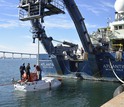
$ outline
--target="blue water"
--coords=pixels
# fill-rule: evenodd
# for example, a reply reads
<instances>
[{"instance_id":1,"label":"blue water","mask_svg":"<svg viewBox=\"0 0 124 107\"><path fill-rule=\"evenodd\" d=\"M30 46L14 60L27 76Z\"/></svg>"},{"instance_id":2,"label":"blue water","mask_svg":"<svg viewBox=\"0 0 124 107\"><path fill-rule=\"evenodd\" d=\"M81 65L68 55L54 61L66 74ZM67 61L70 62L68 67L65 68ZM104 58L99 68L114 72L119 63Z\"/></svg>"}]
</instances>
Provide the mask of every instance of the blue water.
<instances>
[{"instance_id":1,"label":"blue water","mask_svg":"<svg viewBox=\"0 0 124 107\"><path fill-rule=\"evenodd\" d=\"M31 65L31 71L35 70L34 69L33 66L36 62L36 60L34 59L28 59L24 60L16 59L6 59L4 60L0 59L0 103L0 107L99 107L110 99L112 98L114 90L120 85L119 83L107 82L94 81L84 80L67 79L63 79L62 84L62 85L58 87L51 90L46 90L35 92L24 92L14 91L13 85L11 83L11 79L14 78L17 80L20 78L19 67L21 64L25 62L27 64L29 61Z\"/></svg>"}]
</instances>

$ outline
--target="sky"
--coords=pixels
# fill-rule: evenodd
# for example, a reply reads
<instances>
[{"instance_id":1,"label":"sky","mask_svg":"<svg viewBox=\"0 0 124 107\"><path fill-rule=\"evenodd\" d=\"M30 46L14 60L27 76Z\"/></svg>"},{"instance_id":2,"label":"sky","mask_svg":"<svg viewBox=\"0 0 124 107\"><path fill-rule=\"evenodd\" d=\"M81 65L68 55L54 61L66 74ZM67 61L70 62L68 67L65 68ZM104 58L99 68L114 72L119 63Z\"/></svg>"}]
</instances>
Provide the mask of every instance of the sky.
<instances>
[{"instance_id":1,"label":"sky","mask_svg":"<svg viewBox=\"0 0 124 107\"><path fill-rule=\"evenodd\" d=\"M17 7L19 3L19 0L0 0L0 51L9 51L16 52L33 53L37 53L37 40L35 44L33 43L32 34L30 31L31 29L31 25L29 21L24 22L19 20L18 11L19 10ZM108 17L112 22L114 19L114 15L115 11L114 6L115 0L75 0L76 4L78 7L82 15L85 19L84 21L86 26L89 33L91 33L101 27L106 27L107 25ZM54 38L55 40L64 41L64 40L77 44L81 45L81 43L78 34L71 18L65 8L65 14L53 15L55 16L49 16L45 17L44 22L44 24L47 36L50 37L50 36ZM45 51L42 46L41 44L40 46L40 53L45 53Z\"/></svg>"}]
</instances>

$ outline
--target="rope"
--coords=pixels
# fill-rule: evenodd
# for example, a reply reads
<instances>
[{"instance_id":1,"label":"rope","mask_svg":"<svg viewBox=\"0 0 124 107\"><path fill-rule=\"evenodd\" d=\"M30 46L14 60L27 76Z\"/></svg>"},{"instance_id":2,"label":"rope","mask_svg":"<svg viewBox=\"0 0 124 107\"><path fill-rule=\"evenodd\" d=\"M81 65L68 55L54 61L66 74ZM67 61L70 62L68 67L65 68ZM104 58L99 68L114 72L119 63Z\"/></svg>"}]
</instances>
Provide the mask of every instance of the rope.
<instances>
[{"instance_id":1,"label":"rope","mask_svg":"<svg viewBox=\"0 0 124 107\"><path fill-rule=\"evenodd\" d=\"M109 60L110 66L115 76L120 82L124 84L124 81L118 77L118 76L115 72L114 70L111 62L109 58Z\"/></svg>"},{"instance_id":2,"label":"rope","mask_svg":"<svg viewBox=\"0 0 124 107\"><path fill-rule=\"evenodd\" d=\"M3 86L12 85L12 83L7 83L9 84L0 84L0 86Z\"/></svg>"},{"instance_id":3,"label":"rope","mask_svg":"<svg viewBox=\"0 0 124 107\"><path fill-rule=\"evenodd\" d=\"M2 86L13 85L15 83L16 83L18 82L13 79L15 78L12 78L11 83L0 84L0 86Z\"/></svg>"}]
</instances>

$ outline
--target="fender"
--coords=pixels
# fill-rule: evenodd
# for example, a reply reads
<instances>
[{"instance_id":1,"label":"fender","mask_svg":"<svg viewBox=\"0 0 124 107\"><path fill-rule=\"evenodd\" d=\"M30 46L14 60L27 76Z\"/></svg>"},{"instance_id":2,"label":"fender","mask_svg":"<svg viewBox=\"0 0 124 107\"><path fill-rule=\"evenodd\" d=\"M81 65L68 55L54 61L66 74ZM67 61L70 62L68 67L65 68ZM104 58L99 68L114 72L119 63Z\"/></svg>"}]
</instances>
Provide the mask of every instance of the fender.
<instances>
[{"instance_id":1,"label":"fender","mask_svg":"<svg viewBox=\"0 0 124 107\"><path fill-rule=\"evenodd\" d=\"M113 94L113 98L114 97L118 95L124 91L124 84L123 84L118 87L116 89Z\"/></svg>"}]
</instances>

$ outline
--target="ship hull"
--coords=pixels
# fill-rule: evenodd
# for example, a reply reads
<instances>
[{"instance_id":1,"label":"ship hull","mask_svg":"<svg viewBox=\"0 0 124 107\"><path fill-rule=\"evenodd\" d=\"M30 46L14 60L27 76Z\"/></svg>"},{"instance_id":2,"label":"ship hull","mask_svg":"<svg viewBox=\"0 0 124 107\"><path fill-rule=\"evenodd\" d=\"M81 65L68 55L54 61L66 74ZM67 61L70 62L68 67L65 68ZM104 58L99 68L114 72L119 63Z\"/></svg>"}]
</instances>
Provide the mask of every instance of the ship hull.
<instances>
[{"instance_id":1,"label":"ship hull","mask_svg":"<svg viewBox=\"0 0 124 107\"><path fill-rule=\"evenodd\" d=\"M109 53L111 52L103 52L105 53L100 53L96 55L97 62L97 66L98 65L101 77L104 77L115 78L115 76L113 72L112 73L112 69L110 65L110 61L112 64L112 66L114 70L119 77L120 78L124 79L124 59L123 61L124 58L122 54L122 59L123 60L119 61L115 59L115 54L117 53L113 52Z\"/></svg>"},{"instance_id":2,"label":"ship hull","mask_svg":"<svg viewBox=\"0 0 124 107\"><path fill-rule=\"evenodd\" d=\"M52 61L49 56L44 54L40 55L40 61L41 67L45 76L56 76L70 78L78 78L77 73L80 74L83 79L97 80L106 81L118 81L111 69L110 62L111 61L114 71L115 71L119 78L124 79L124 61L116 61L115 58L115 54L114 52L108 53L110 52L106 52L104 53L100 53L96 54L96 62L92 61L93 60L86 60L88 61L80 60L72 61L68 60L64 60L64 59L60 61L59 62L62 68L62 74L58 74L58 72L55 67ZM98 65L98 69L96 70L92 70L94 69L96 64ZM94 63L96 63L95 66Z\"/></svg>"}]
</instances>

